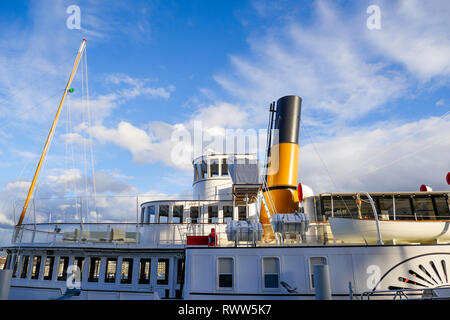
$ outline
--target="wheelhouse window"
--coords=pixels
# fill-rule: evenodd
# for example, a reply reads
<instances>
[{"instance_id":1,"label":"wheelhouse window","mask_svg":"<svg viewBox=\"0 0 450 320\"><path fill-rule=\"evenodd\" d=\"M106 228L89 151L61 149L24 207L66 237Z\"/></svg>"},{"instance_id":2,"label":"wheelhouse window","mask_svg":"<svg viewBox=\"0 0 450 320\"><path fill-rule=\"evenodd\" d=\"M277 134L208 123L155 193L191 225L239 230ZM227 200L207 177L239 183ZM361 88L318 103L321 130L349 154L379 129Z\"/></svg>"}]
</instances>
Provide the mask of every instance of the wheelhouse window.
<instances>
[{"instance_id":1,"label":"wheelhouse window","mask_svg":"<svg viewBox=\"0 0 450 320\"><path fill-rule=\"evenodd\" d=\"M169 259L158 259L157 270L157 284L168 284L169 268Z\"/></svg>"},{"instance_id":2,"label":"wheelhouse window","mask_svg":"<svg viewBox=\"0 0 450 320\"><path fill-rule=\"evenodd\" d=\"M89 274L88 281L89 282L98 282L100 274L101 258L97 257L92 257L90 260Z\"/></svg>"},{"instance_id":3,"label":"wheelhouse window","mask_svg":"<svg viewBox=\"0 0 450 320\"><path fill-rule=\"evenodd\" d=\"M210 163L210 176L213 177L218 177L219 175L219 160L211 160Z\"/></svg>"},{"instance_id":4,"label":"wheelhouse window","mask_svg":"<svg viewBox=\"0 0 450 320\"><path fill-rule=\"evenodd\" d=\"M224 176L229 176L228 169L227 159L222 159L221 170L221 175Z\"/></svg>"},{"instance_id":5,"label":"wheelhouse window","mask_svg":"<svg viewBox=\"0 0 450 320\"><path fill-rule=\"evenodd\" d=\"M155 211L155 206L149 206L148 209L148 222L150 223L154 223L156 222Z\"/></svg>"},{"instance_id":6,"label":"wheelhouse window","mask_svg":"<svg viewBox=\"0 0 450 320\"><path fill-rule=\"evenodd\" d=\"M279 259L277 258L263 258L262 260L262 264L264 283L264 288L267 289L272 289L279 288L279 276L280 272Z\"/></svg>"},{"instance_id":7,"label":"wheelhouse window","mask_svg":"<svg viewBox=\"0 0 450 320\"><path fill-rule=\"evenodd\" d=\"M54 266L55 257L53 256L47 256L45 262L44 266L44 270L43 279L46 280L52 280L52 278Z\"/></svg>"},{"instance_id":8,"label":"wheelhouse window","mask_svg":"<svg viewBox=\"0 0 450 320\"><path fill-rule=\"evenodd\" d=\"M32 279L38 279L39 277L40 268L41 262L41 256L34 256L32 261L31 278Z\"/></svg>"},{"instance_id":9,"label":"wheelhouse window","mask_svg":"<svg viewBox=\"0 0 450 320\"><path fill-rule=\"evenodd\" d=\"M223 222L226 223L227 223L233 220L233 206L223 206Z\"/></svg>"},{"instance_id":10,"label":"wheelhouse window","mask_svg":"<svg viewBox=\"0 0 450 320\"><path fill-rule=\"evenodd\" d=\"M238 219L241 221L243 221L247 220L247 210L246 206L238 206Z\"/></svg>"},{"instance_id":11,"label":"wheelhouse window","mask_svg":"<svg viewBox=\"0 0 450 320\"><path fill-rule=\"evenodd\" d=\"M198 220L199 218L199 207L197 206L193 206L195 207L190 207L190 215L191 223L195 223L195 224L199 222Z\"/></svg>"},{"instance_id":12,"label":"wheelhouse window","mask_svg":"<svg viewBox=\"0 0 450 320\"><path fill-rule=\"evenodd\" d=\"M30 257L28 256L23 256L22 260L22 264L21 275L20 277L23 278L27 278L28 270L29 261Z\"/></svg>"},{"instance_id":13,"label":"wheelhouse window","mask_svg":"<svg viewBox=\"0 0 450 320\"><path fill-rule=\"evenodd\" d=\"M201 171L201 179L206 179L208 176L207 164L205 160L202 160L200 167Z\"/></svg>"},{"instance_id":14,"label":"wheelhouse window","mask_svg":"<svg viewBox=\"0 0 450 320\"><path fill-rule=\"evenodd\" d=\"M18 268L20 256L18 256L15 260L13 269L13 273L12 277L15 278L17 277Z\"/></svg>"},{"instance_id":15,"label":"wheelhouse window","mask_svg":"<svg viewBox=\"0 0 450 320\"><path fill-rule=\"evenodd\" d=\"M105 279L105 283L114 283L116 279L117 265L117 258L107 258L106 265Z\"/></svg>"},{"instance_id":16,"label":"wheelhouse window","mask_svg":"<svg viewBox=\"0 0 450 320\"><path fill-rule=\"evenodd\" d=\"M151 263L151 259L140 259L139 274L139 284L149 284L150 282Z\"/></svg>"},{"instance_id":17,"label":"wheelhouse window","mask_svg":"<svg viewBox=\"0 0 450 320\"><path fill-rule=\"evenodd\" d=\"M208 223L218 223L218 206L208 206Z\"/></svg>"},{"instance_id":18,"label":"wheelhouse window","mask_svg":"<svg viewBox=\"0 0 450 320\"><path fill-rule=\"evenodd\" d=\"M141 210L141 222L144 223L148 223L147 216L145 215L146 209L147 211L146 207L142 207Z\"/></svg>"},{"instance_id":19,"label":"wheelhouse window","mask_svg":"<svg viewBox=\"0 0 450 320\"><path fill-rule=\"evenodd\" d=\"M167 223L168 221L169 209L169 205L160 205L159 208L159 223Z\"/></svg>"},{"instance_id":20,"label":"wheelhouse window","mask_svg":"<svg viewBox=\"0 0 450 320\"><path fill-rule=\"evenodd\" d=\"M221 288L225 288L229 289L233 288L233 271L234 273L233 259L231 258L218 258L217 262L218 264L217 268L218 276L218 287Z\"/></svg>"},{"instance_id":21,"label":"wheelhouse window","mask_svg":"<svg viewBox=\"0 0 450 320\"><path fill-rule=\"evenodd\" d=\"M59 260L58 269L57 280L59 281L63 281L67 279L67 274L66 272L68 267L69 261L69 257L60 257Z\"/></svg>"},{"instance_id":22,"label":"wheelhouse window","mask_svg":"<svg viewBox=\"0 0 450 320\"><path fill-rule=\"evenodd\" d=\"M313 289L315 288L314 279L314 265L322 265L327 264L327 261L325 257L312 257L309 259L310 275L310 283L311 289Z\"/></svg>"},{"instance_id":23,"label":"wheelhouse window","mask_svg":"<svg viewBox=\"0 0 450 320\"><path fill-rule=\"evenodd\" d=\"M200 176L199 171L199 167L198 165L194 165L194 182L198 181Z\"/></svg>"},{"instance_id":24,"label":"wheelhouse window","mask_svg":"<svg viewBox=\"0 0 450 320\"><path fill-rule=\"evenodd\" d=\"M174 205L173 208L173 217L172 219L173 223L182 223L183 221L183 212L184 208L183 205Z\"/></svg>"},{"instance_id":25,"label":"wheelhouse window","mask_svg":"<svg viewBox=\"0 0 450 320\"><path fill-rule=\"evenodd\" d=\"M184 276L185 260L183 259L178 259L177 262L177 284L181 284L182 280Z\"/></svg>"},{"instance_id":26,"label":"wheelhouse window","mask_svg":"<svg viewBox=\"0 0 450 320\"><path fill-rule=\"evenodd\" d=\"M130 284L132 283L133 263L133 259L131 258L125 258L122 260L121 271L121 278L120 283L125 284Z\"/></svg>"},{"instance_id":27,"label":"wheelhouse window","mask_svg":"<svg viewBox=\"0 0 450 320\"><path fill-rule=\"evenodd\" d=\"M73 265L79 268L77 269L79 270L81 279L82 279L82 276L84 268L84 257L76 257L75 256Z\"/></svg>"}]
</instances>

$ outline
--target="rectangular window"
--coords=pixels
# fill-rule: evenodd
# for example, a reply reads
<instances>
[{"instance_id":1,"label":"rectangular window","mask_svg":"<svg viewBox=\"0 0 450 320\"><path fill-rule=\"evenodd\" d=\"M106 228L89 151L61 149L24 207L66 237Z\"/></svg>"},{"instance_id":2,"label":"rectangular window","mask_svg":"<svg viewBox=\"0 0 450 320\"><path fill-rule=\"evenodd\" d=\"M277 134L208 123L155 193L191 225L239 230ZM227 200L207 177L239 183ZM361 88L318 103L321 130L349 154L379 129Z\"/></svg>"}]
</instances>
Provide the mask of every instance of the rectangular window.
<instances>
[{"instance_id":1,"label":"rectangular window","mask_svg":"<svg viewBox=\"0 0 450 320\"><path fill-rule=\"evenodd\" d=\"M356 204L358 214L359 216L359 214L358 210L361 212L361 217L365 218L369 218L373 219L374 217L374 215L372 207L369 200L366 196L360 195L361 205L359 210L358 208L357 198L355 195L354 200ZM376 206L376 198L373 198L375 207L378 213L380 213L379 207L378 209Z\"/></svg>"},{"instance_id":2,"label":"rectangular window","mask_svg":"<svg viewBox=\"0 0 450 320\"><path fill-rule=\"evenodd\" d=\"M84 268L84 257L76 257L75 256L73 265L77 267L78 267L78 268L80 272L80 277L82 280L82 275Z\"/></svg>"},{"instance_id":3,"label":"rectangular window","mask_svg":"<svg viewBox=\"0 0 450 320\"><path fill-rule=\"evenodd\" d=\"M146 221L145 210L146 212L146 207L142 207L141 210L141 221L142 223L146 223L149 221Z\"/></svg>"},{"instance_id":4,"label":"rectangular window","mask_svg":"<svg viewBox=\"0 0 450 320\"><path fill-rule=\"evenodd\" d=\"M67 274L66 272L68 267L69 261L69 257L60 257L59 260L58 271L57 280L61 281L65 281L67 278Z\"/></svg>"},{"instance_id":5,"label":"rectangular window","mask_svg":"<svg viewBox=\"0 0 450 320\"><path fill-rule=\"evenodd\" d=\"M1 262L0 263L0 269L2 270L6 270L7 266L10 265L11 262L10 262L12 255L13 254L7 254L6 260L5 260Z\"/></svg>"},{"instance_id":6,"label":"rectangular window","mask_svg":"<svg viewBox=\"0 0 450 320\"><path fill-rule=\"evenodd\" d=\"M183 205L174 205L173 208L173 220L172 218L173 223L182 223L183 221L183 212L184 208Z\"/></svg>"},{"instance_id":7,"label":"rectangular window","mask_svg":"<svg viewBox=\"0 0 450 320\"><path fill-rule=\"evenodd\" d=\"M20 258L20 256L18 256L15 261L14 264L13 273L12 277L15 278L17 277L18 266Z\"/></svg>"},{"instance_id":8,"label":"rectangular window","mask_svg":"<svg viewBox=\"0 0 450 320\"><path fill-rule=\"evenodd\" d=\"M38 279L39 277L40 268L41 262L41 256L34 256L32 262L32 270L31 279Z\"/></svg>"},{"instance_id":9,"label":"rectangular window","mask_svg":"<svg viewBox=\"0 0 450 320\"><path fill-rule=\"evenodd\" d=\"M30 256L23 256L22 263L21 278L25 278L27 277L29 261Z\"/></svg>"},{"instance_id":10,"label":"rectangular window","mask_svg":"<svg viewBox=\"0 0 450 320\"><path fill-rule=\"evenodd\" d=\"M231 258L218 258L218 265L217 269L218 275L218 287L221 288L233 288L233 259Z\"/></svg>"},{"instance_id":11,"label":"rectangular window","mask_svg":"<svg viewBox=\"0 0 450 320\"><path fill-rule=\"evenodd\" d=\"M238 206L238 219L241 221L243 221L247 220L247 210L246 206Z\"/></svg>"},{"instance_id":12,"label":"rectangular window","mask_svg":"<svg viewBox=\"0 0 450 320\"><path fill-rule=\"evenodd\" d=\"M414 209L418 220L435 220L436 218L431 197L414 197L413 200Z\"/></svg>"},{"instance_id":13,"label":"rectangular window","mask_svg":"<svg viewBox=\"0 0 450 320\"><path fill-rule=\"evenodd\" d=\"M437 214L437 216L441 219L449 219L450 217L450 212L449 210L450 204L446 198L445 196L437 196L433 198L436 206Z\"/></svg>"},{"instance_id":14,"label":"rectangular window","mask_svg":"<svg viewBox=\"0 0 450 320\"><path fill-rule=\"evenodd\" d=\"M182 280L184 277L184 272L185 260L183 259L178 259L177 262L177 284L181 284Z\"/></svg>"},{"instance_id":15,"label":"rectangular window","mask_svg":"<svg viewBox=\"0 0 450 320\"><path fill-rule=\"evenodd\" d=\"M394 220L393 204L393 200L392 197L383 197L385 198L380 198L378 199L380 212L380 219L387 220Z\"/></svg>"},{"instance_id":16,"label":"rectangular window","mask_svg":"<svg viewBox=\"0 0 450 320\"><path fill-rule=\"evenodd\" d=\"M151 259L140 259L139 276L139 284L149 284L150 282L151 263Z\"/></svg>"},{"instance_id":17,"label":"rectangular window","mask_svg":"<svg viewBox=\"0 0 450 320\"><path fill-rule=\"evenodd\" d=\"M227 223L233 220L233 206L223 206L223 222L226 223Z\"/></svg>"},{"instance_id":18,"label":"rectangular window","mask_svg":"<svg viewBox=\"0 0 450 320\"><path fill-rule=\"evenodd\" d=\"M157 270L157 284L168 284L169 268L169 259L158 259Z\"/></svg>"},{"instance_id":19,"label":"rectangular window","mask_svg":"<svg viewBox=\"0 0 450 320\"><path fill-rule=\"evenodd\" d=\"M125 258L122 260L121 273L121 280L120 282L124 284L131 284L132 282L133 263L133 259L131 258Z\"/></svg>"},{"instance_id":20,"label":"rectangular window","mask_svg":"<svg viewBox=\"0 0 450 320\"><path fill-rule=\"evenodd\" d=\"M280 275L279 259L277 258L263 258L262 263L263 261L263 270L264 284L264 288L271 289L280 287L279 286L279 273Z\"/></svg>"},{"instance_id":21,"label":"rectangular window","mask_svg":"<svg viewBox=\"0 0 450 320\"><path fill-rule=\"evenodd\" d=\"M397 198L396 196L395 201L396 220L415 220L415 217L411 207L410 197Z\"/></svg>"},{"instance_id":22,"label":"rectangular window","mask_svg":"<svg viewBox=\"0 0 450 320\"><path fill-rule=\"evenodd\" d=\"M207 164L206 161L203 160L201 163L201 179L206 179L208 176L207 168Z\"/></svg>"},{"instance_id":23,"label":"rectangular window","mask_svg":"<svg viewBox=\"0 0 450 320\"><path fill-rule=\"evenodd\" d=\"M218 223L218 206L208 206L208 223Z\"/></svg>"},{"instance_id":24,"label":"rectangular window","mask_svg":"<svg viewBox=\"0 0 450 320\"><path fill-rule=\"evenodd\" d=\"M52 278L54 266L55 257L51 256L47 256L45 261L43 279L46 280L52 280Z\"/></svg>"},{"instance_id":25,"label":"rectangular window","mask_svg":"<svg viewBox=\"0 0 450 320\"><path fill-rule=\"evenodd\" d=\"M331 196L325 196L321 197L323 206L323 213L327 218L333 215L336 217L357 217L358 211L355 199L351 196L347 196L333 195L332 202L331 201Z\"/></svg>"},{"instance_id":26,"label":"rectangular window","mask_svg":"<svg viewBox=\"0 0 450 320\"><path fill-rule=\"evenodd\" d=\"M311 283L310 284L312 289L316 288L315 287L314 282L314 265L322 265L327 264L326 258L324 257L312 257L309 259L310 273L310 279Z\"/></svg>"},{"instance_id":27,"label":"rectangular window","mask_svg":"<svg viewBox=\"0 0 450 320\"><path fill-rule=\"evenodd\" d=\"M198 165L194 165L194 182L198 181L199 179L199 170Z\"/></svg>"},{"instance_id":28,"label":"rectangular window","mask_svg":"<svg viewBox=\"0 0 450 320\"><path fill-rule=\"evenodd\" d=\"M107 258L106 265L105 279L105 283L114 283L116 279L117 265L117 258Z\"/></svg>"},{"instance_id":29,"label":"rectangular window","mask_svg":"<svg viewBox=\"0 0 450 320\"><path fill-rule=\"evenodd\" d=\"M227 159L222 159L221 170L222 177L223 176L227 176L229 175L228 170Z\"/></svg>"},{"instance_id":30,"label":"rectangular window","mask_svg":"<svg viewBox=\"0 0 450 320\"><path fill-rule=\"evenodd\" d=\"M90 260L89 274L88 281L91 282L98 282L99 276L100 274L101 258L96 257L92 257Z\"/></svg>"},{"instance_id":31,"label":"rectangular window","mask_svg":"<svg viewBox=\"0 0 450 320\"><path fill-rule=\"evenodd\" d=\"M159 208L159 223L167 223L168 221L169 209L169 205L160 205Z\"/></svg>"},{"instance_id":32,"label":"rectangular window","mask_svg":"<svg viewBox=\"0 0 450 320\"><path fill-rule=\"evenodd\" d=\"M213 177L218 177L219 175L219 161L217 160L211 160L210 163L210 176Z\"/></svg>"},{"instance_id":33,"label":"rectangular window","mask_svg":"<svg viewBox=\"0 0 450 320\"><path fill-rule=\"evenodd\" d=\"M154 223L156 222L155 211L155 206L149 206L148 209L148 217L149 215L148 222L150 223Z\"/></svg>"},{"instance_id":34,"label":"rectangular window","mask_svg":"<svg viewBox=\"0 0 450 320\"><path fill-rule=\"evenodd\" d=\"M198 220L199 218L199 207L197 206L193 207L190 207L190 215L191 223L195 223L195 224L199 222Z\"/></svg>"}]
</instances>

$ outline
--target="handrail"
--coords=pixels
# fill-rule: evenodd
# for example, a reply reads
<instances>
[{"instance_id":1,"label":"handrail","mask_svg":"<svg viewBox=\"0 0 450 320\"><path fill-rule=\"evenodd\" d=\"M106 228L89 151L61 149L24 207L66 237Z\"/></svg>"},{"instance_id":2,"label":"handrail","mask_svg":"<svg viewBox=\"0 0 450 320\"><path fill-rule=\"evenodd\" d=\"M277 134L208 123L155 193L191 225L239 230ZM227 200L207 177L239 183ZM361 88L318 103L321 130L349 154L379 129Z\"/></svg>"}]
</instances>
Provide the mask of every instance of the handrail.
<instances>
[{"instance_id":1,"label":"handrail","mask_svg":"<svg viewBox=\"0 0 450 320\"><path fill-rule=\"evenodd\" d=\"M377 244L379 245L383 245L383 243L380 230L379 221L377 211L374 202L372 198L369 194L368 192L361 192L357 194L364 193L368 198L372 207L376 223L378 240Z\"/></svg>"},{"instance_id":2,"label":"handrail","mask_svg":"<svg viewBox=\"0 0 450 320\"><path fill-rule=\"evenodd\" d=\"M421 299L431 299L436 297L429 297L427 298L423 296L425 290L429 290L440 289L438 288L423 288L419 289L407 288L400 288L398 289L389 290L371 291L366 291L361 294L361 300L363 300L366 296L367 300L370 300L370 297L377 296L384 296L387 294L392 294L393 300L397 300L397 298L400 300L404 299L408 300L412 299L410 297L412 294L417 295L421 295ZM407 296L409 292L410 296Z\"/></svg>"}]
</instances>

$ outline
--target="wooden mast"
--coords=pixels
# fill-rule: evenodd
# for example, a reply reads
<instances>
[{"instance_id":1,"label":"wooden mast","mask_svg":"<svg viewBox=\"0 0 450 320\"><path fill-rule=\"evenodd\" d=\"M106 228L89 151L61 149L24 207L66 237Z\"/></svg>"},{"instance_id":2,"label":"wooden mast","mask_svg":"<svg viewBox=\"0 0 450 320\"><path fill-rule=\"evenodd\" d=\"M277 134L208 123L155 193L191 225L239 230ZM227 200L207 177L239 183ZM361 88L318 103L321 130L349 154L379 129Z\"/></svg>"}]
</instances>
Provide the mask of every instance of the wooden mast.
<instances>
[{"instance_id":1,"label":"wooden mast","mask_svg":"<svg viewBox=\"0 0 450 320\"><path fill-rule=\"evenodd\" d=\"M65 100L66 96L76 72L78 66L83 52L86 46L86 39L83 39L77 54L76 58L70 77L66 86L60 103L54 120L47 139L42 153L36 170L26 199L24 205L21 215L17 224L17 226L21 226L28 208L29 202L33 193L38 176L46 154L58 120L63 104Z\"/></svg>"}]
</instances>

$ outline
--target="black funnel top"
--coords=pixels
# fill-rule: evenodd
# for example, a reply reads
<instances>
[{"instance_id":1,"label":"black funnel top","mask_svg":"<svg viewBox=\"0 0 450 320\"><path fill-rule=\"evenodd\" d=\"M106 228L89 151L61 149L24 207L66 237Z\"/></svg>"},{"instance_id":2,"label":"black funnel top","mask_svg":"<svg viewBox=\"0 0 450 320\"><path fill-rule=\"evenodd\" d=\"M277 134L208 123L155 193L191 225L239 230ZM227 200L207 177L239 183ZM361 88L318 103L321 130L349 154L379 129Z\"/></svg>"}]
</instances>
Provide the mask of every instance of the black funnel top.
<instances>
[{"instance_id":1,"label":"black funnel top","mask_svg":"<svg viewBox=\"0 0 450 320\"><path fill-rule=\"evenodd\" d=\"M277 101L277 106L275 128L279 130L279 143L293 143L298 144L299 132L301 109L301 105L302 99L298 96L292 95L290 96L285 96L281 98Z\"/></svg>"}]
</instances>

